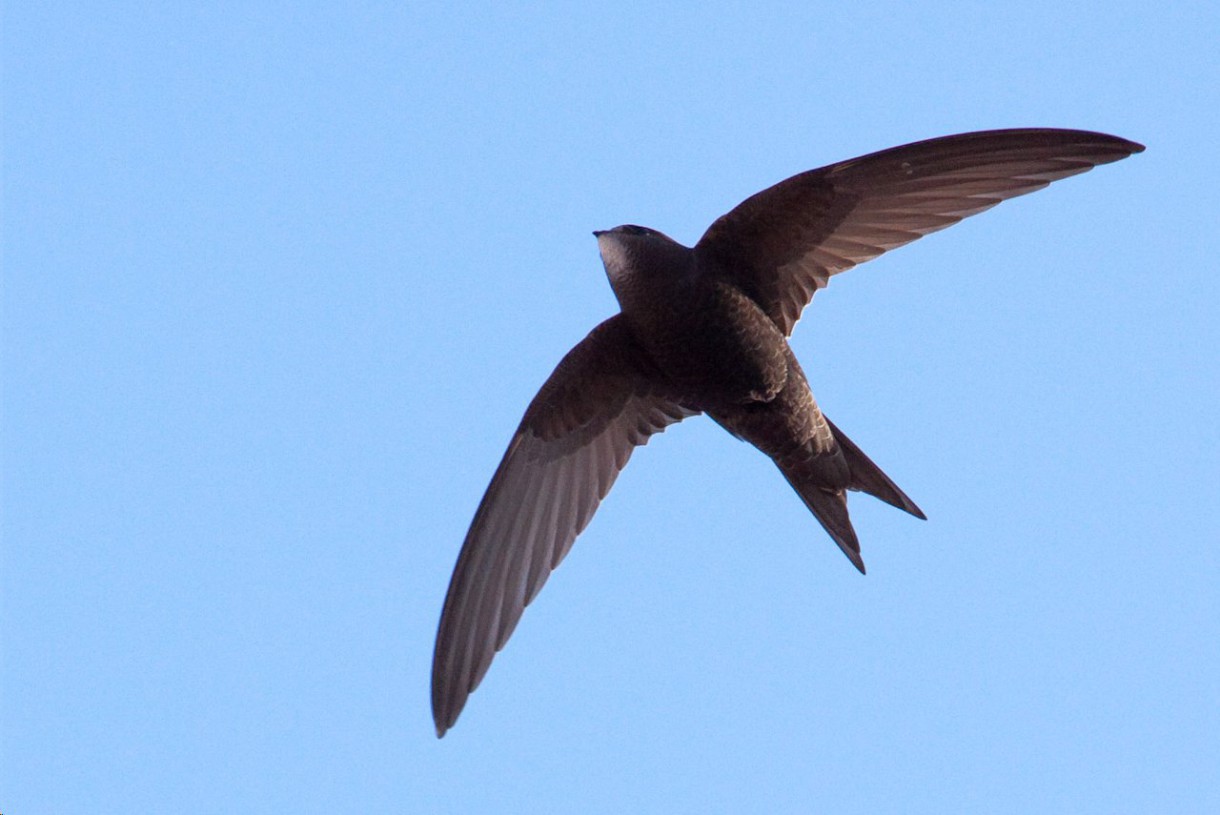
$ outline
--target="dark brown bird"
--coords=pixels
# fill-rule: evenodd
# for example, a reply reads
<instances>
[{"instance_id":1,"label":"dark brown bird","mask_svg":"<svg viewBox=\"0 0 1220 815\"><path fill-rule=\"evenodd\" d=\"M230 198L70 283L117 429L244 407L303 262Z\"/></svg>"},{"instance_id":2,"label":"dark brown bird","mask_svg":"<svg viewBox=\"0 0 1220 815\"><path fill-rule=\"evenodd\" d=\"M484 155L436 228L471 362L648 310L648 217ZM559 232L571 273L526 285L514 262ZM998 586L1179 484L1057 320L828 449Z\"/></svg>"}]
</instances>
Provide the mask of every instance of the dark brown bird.
<instances>
[{"instance_id":1,"label":"dark brown bird","mask_svg":"<svg viewBox=\"0 0 1220 815\"><path fill-rule=\"evenodd\" d=\"M787 339L806 305L831 276L1014 197L1143 150L1140 144L1100 133L1047 129L1016 129L963 134L909 144L796 175L753 196L713 223L692 250L651 229L628 224L594 234L621 312L602 323L566 355L529 406L479 506L460 553L443 608L433 661L432 704L438 737L451 727L523 613L589 521L635 448L670 424L701 412L768 455L835 542L862 573L864 566L845 500L848 489L864 492L922 519L925 514L819 409Z\"/></svg>"}]
</instances>

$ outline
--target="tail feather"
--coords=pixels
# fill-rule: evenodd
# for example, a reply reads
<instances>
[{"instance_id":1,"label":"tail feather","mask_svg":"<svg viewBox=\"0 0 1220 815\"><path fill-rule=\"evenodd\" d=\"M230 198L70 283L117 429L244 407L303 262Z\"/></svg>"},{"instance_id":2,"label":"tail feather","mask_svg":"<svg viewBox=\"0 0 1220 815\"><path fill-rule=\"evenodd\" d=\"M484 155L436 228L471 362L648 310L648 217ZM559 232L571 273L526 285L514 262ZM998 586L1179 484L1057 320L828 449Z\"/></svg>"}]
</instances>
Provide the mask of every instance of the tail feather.
<instances>
[{"instance_id":1,"label":"tail feather","mask_svg":"<svg viewBox=\"0 0 1220 815\"><path fill-rule=\"evenodd\" d=\"M851 562L862 574L866 571L860 552L860 545L848 514L846 496L844 490L833 490L820 485L817 479L811 478L807 470L799 466L789 465L776 461L782 473L809 509Z\"/></svg>"},{"instance_id":2,"label":"tail feather","mask_svg":"<svg viewBox=\"0 0 1220 815\"><path fill-rule=\"evenodd\" d=\"M828 423L842 454L838 467L846 466L846 476L840 468L837 475L827 468L825 457L818 467L819 457L799 457L775 460L780 470L808 508L848 558L862 574L866 571L860 552L860 544L849 517L847 506L846 489L862 491L922 519L927 517L902 490L844 434L827 418Z\"/></svg>"},{"instance_id":3,"label":"tail feather","mask_svg":"<svg viewBox=\"0 0 1220 815\"><path fill-rule=\"evenodd\" d=\"M926 516L912 500L827 417L825 417L846 459L851 476L849 488L867 493L895 507L903 510L921 519L926 520Z\"/></svg>"}]
</instances>

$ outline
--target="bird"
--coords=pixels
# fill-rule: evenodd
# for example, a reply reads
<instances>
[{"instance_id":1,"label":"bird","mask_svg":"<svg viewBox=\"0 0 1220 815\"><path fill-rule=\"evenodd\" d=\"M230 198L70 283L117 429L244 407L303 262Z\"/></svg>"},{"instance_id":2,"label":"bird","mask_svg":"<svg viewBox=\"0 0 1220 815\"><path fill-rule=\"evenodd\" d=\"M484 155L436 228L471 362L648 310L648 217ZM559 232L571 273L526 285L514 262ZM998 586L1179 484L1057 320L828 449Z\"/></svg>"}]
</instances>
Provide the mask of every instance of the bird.
<instances>
[{"instance_id":1,"label":"bird","mask_svg":"<svg viewBox=\"0 0 1220 815\"><path fill-rule=\"evenodd\" d=\"M432 711L438 738L449 730L533 599L591 519L634 450L673 423L701 414L769 456L812 514L855 567L865 573L859 542L847 512L847 491L863 492L923 520L927 517L911 499L821 411L788 340L807 303L834 276L883 253L1058 180L1144 151L1143 145L1111 135L1078 130L1029 128L972 132L919 141L800 173L751 196L713 223L691 248L654 229L629 224L594 232L605 271L620 308L566 354L529 405L477 509L457 559L442 610L432 663Z\"/></svg>"}]
</instances>

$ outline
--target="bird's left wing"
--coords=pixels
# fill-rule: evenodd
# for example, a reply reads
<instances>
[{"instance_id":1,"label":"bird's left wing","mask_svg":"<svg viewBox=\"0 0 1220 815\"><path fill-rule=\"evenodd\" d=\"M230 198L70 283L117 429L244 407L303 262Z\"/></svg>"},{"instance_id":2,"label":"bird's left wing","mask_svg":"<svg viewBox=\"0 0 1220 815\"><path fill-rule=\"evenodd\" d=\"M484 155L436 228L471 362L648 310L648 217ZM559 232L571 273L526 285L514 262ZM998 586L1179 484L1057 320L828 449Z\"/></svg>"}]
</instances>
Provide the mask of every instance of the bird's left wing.
<instances>
[{"instance_id":1,"label":"bird's left wing","mask_svg":"<svg viewBox=\"0 0 1220 815\"><path fill-rule=\"evenodd\" d=\"M479 506L460 553L443 608L433 660L432 705L438 736L454 724L468 697L485 674L496 652L505 644L524 611L583 530L635 448L668 425L696 413L679 405L619 315L600 324L562 360L530 405Z\"/></svg>"},{"instance_id":2,"label":"bird's left wing","mask_svg":"<svg viewBox=\"0 0 1220 815\"><path fill-rule=\"evenodd\" d=\"M750 197L713 223L694 248L697 255L731 276L788 335L818 288L824 287L831 276L1007 200L1043 188L1052 182L1143 151L1143 146L1118 137L1083 131L1047 129L1019 129L975 132L927 140L863 156L799 174Z\"/></svg>"}]
</instances>

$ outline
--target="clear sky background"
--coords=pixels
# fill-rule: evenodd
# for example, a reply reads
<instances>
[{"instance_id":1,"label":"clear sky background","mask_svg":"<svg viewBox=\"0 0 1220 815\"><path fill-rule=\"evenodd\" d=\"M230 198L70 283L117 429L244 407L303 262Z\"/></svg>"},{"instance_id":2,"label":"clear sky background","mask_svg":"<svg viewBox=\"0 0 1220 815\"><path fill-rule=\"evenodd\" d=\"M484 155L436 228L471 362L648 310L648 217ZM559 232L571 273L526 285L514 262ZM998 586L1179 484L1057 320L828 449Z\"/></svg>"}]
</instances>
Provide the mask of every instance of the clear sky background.
<instances>
[{"instance_id":1,"label":"clear sky background","mask_svg":"<svg viewBox=\"0 0 1220 815\"><path fill-rule=\"evenodd\" d=\"M409 812L1123 813L1220 811L1220 193L1220 15L1214 2L1055 2L1019 3L454 4L450 3L7 3L3 13L3 546L0 558L0 811L22 813ZM850 501L870 575L857 574L764 456L701 418L672 428L639 452L444 740L435 739L427 699L434 632L449 575L472 514L524 408L564 352L617 308L589 231L626 222L655 226L687 244L742 198L793 173L911 140L1014 125L1108 131L1147 144L1148 152L1019 199L838 277L807 311L792 340L822 406L929 514L923 523L863 495Z\"/></svg>"}]
</instances>

